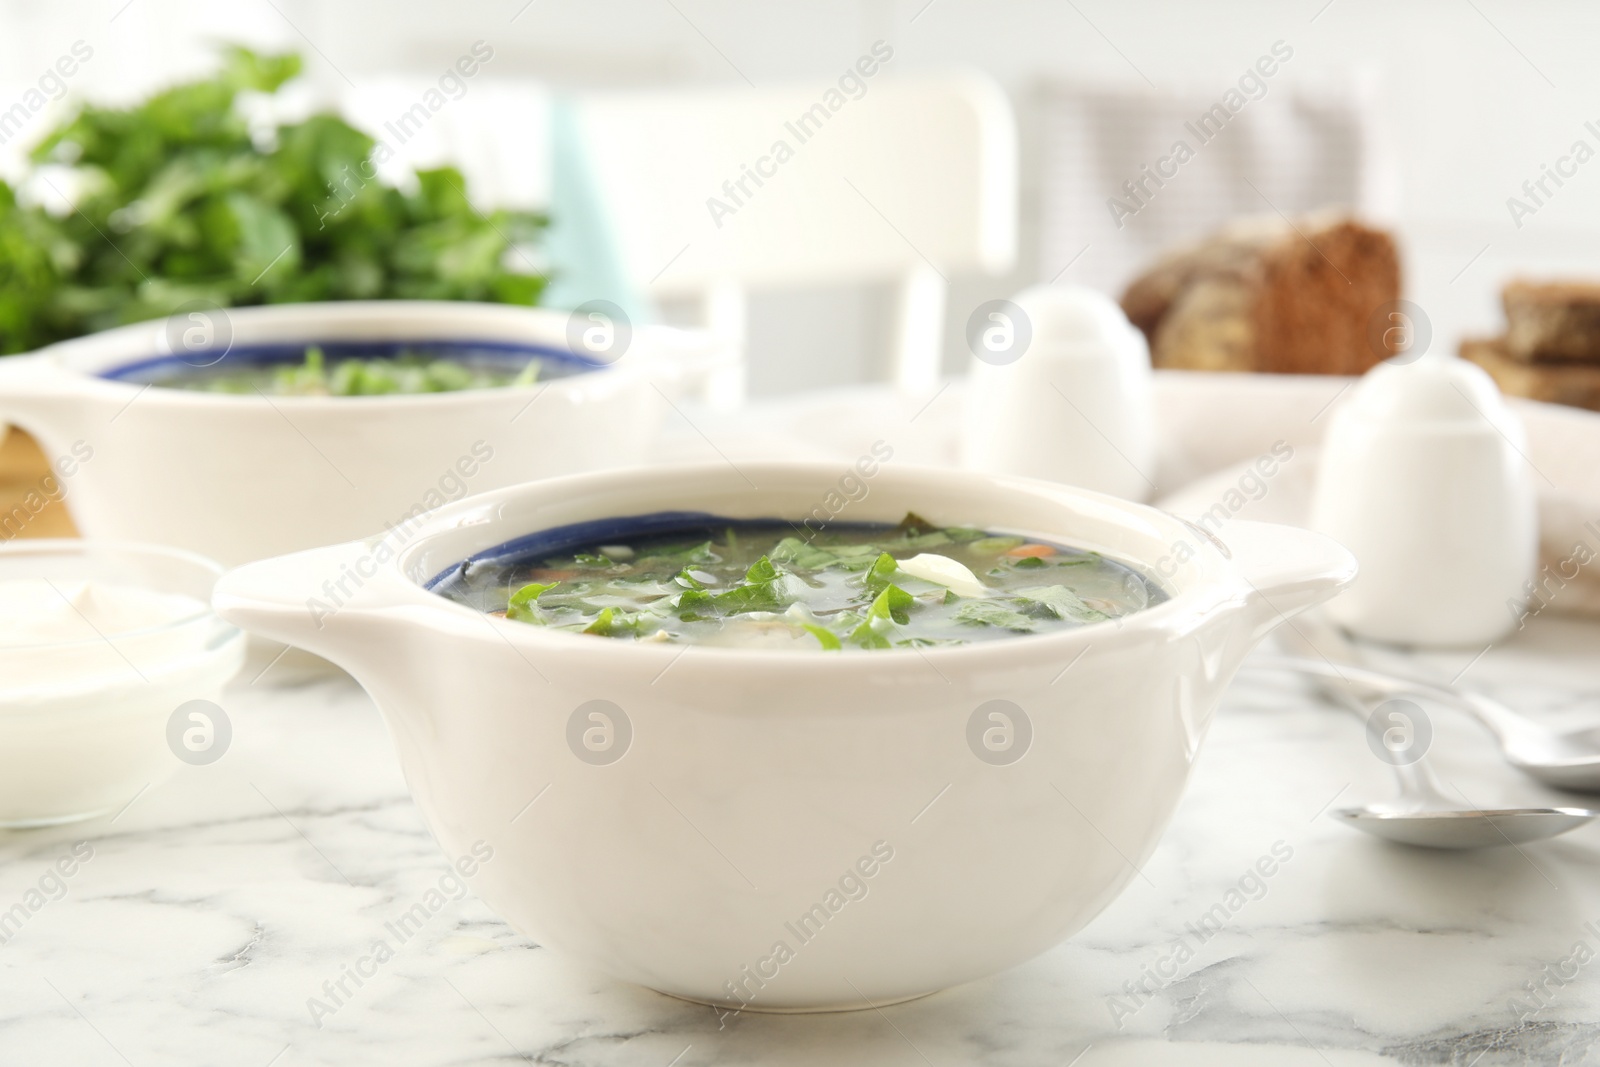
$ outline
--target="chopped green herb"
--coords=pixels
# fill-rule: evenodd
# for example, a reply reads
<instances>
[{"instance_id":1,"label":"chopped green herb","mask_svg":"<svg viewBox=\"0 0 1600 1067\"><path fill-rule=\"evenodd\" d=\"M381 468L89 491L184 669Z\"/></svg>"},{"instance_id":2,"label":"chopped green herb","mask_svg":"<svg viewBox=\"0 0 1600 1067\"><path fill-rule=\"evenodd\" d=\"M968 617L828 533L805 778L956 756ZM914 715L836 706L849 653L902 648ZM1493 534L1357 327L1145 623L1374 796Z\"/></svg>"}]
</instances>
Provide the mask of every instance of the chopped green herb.
<instances>
[{"instance_id":1,"label":"chopped green herb","mask_svg":"<svg viewBox=\"0 0 1600 1067\"><path fill-rule=\"evenodd\" d=\"M881 553L866 573L865 580L865 585L868 590L875 595L882 591L893 582L895 576L899 570L896 560L887 553Z\"/></svg>"},{"instance_id":2,"label":"chopped green herb","mask_svg":"<svg viewBox=\"0 0 1600 1067\"><path fill-rule=\"evenodd\" d=\"M1012 536L987 536L970 542L970 547L972 551L983 554L999 555L1024 543L1024 538Z\"/></svg>"},{"instance_id":3,"label":"chopped green herb","mask_svg":"<svg viewBox=\"0 0 1600 1067\"><path fill-rule=\"evenodd\" d=\"M888 632L892 631L892 624L905 625L909 620L909 610L915 602L911 595L893 584L885 587L873 602L860 624L849 634L849 641L862 647L873 648L889 647Z\"/></svg>"},{"instance_id":4,"label":"chopped green herb","mask_svg":"<svg viewBox=\"0 0 1600 1067\"><path fill-rule=\"evenodd\" d=\"M840 650L842 646L840 638L830 631L821 626L809 623L800 623L801 627L817 639L824 650Z\"/></svg>"},{"instance_id":5,"label":"chopped green herb","mask_svg":"<svg viewBox=\"0 0 1600 1067\"><path fill-rule=\"evenodd\" d=\"M954 617L957 622L975 625L991 626L1019 632L1034 630L1034 620L1001 602L988 600L967 600L956 609Z\"/></svg>"},{"instance_id":6,"label":"chopped green herb","mask_svg":"<svg viewBox=\"0 0 1600 1067\"><path fill-rule=\"evenodd\" d=\"M715 597L711 594L700 590L690 590L678 596L675 606L679 619L683 621L695 621L715 617L716 613Z\"/></svg>"},{"instance_id":7,"label":"chopped green herb","mask_svg":"<svg viewBox=\"0 0 1600 1067\"><path fill-rule=\"evenodd\" d=\"M903 538L912 538L929 531L938 528L914 512L908 512L895 528L893 532Z\"/></svg>"},{"instance_id":8,"label":"chopped green herb","mask_svg":"<svg viewBox=\"0 0 1600 1067\"><path fill-rule=\"evenodd\" d=\"M638 636L650 631L649 619L644 612L631 612L618 608L607 607L602 610L594 622L585 627L581 632L605 637Z\"/></svg>"},{"instance_id":9,"label":"chopped green herb","mask_svg":"<svg viewBox=\"0 0 1600 1067\"><path fill-rule=\"evenodd\" d=\"M558 581L546 583L528 583L519 588L510 598L509 607L522 607L532 602L545 592L555 588L562 583Z\"/></svg>"},{"instance_id":10,"label":"chopped green herb","mask_svg":"<svg viewBox=\"0 0 1600 1067\"><path fill-rule=\"evenodd\" d=\"M539 610L535 603L542 594L556 587L560 582L540 583L535 582L523 585L510 596L505 616L511 620L541 623L548 621L548 613Z\"/></svg>"},{"instance_id":11,"label":"chopped green herb","mask_svg":"<svg viewBox=\"0 0 1600 1067\"><path fill-rule=\"evenodd\" d=\"M1076 593L1062 585L1021 587L1012 591L1017 597L1046 607L1059 619L1081 622L1094 622L1109 619L1108 615L1086 604Z\"/></svg>"},{"instance_id":12,"label":"chopped green herb","mask_svg":"<svg viewBox=\"0 0 1600 1067\"><path fill-rule=\"evenodd\" d=\"M838 562L838 557L832 552L792 536L783 538L773 550L770 557L774 560L791 563L800 568L810 570L822 568Z\"/></svg>"},{"instance_id":13,"label":"chopped green herb","mask_svg":"<svg viewBox=\"0 0 1600 1067\"><path fill-rule=\"evenodd\" d=\"M922 549L935 547L951 543L951 538L944 531L932 531L934 532L907 537L904 541L905 546L909 548Z\"/></svg>"},{"instance_id":14,"label":"chopped green herb","mask_svg":"<svg viewBox=\"0 0 1600 1067\"><path fill-rule=\"evenodd\" d=\"M559 557L462 572L458 587L447 584L440 591L471 604L500 599L508 618L598 637L786 649L929 649L1065 630L1136 610L1163 598L1162 592L1122 565L1052 544L1055 556L1013 558L998 553L1022 539L999 535L967 536L963 527L930 528L908 521L901 530L844 526L806 538L790 524L758 523L712 528L716 541L705 540L705 528L621 543L601 542ZM932 554L988 577L967 595L907 572L907 565L925 573L931 564L910 564L931 538L939 541Z\"/></svg>"},{"instance_id":15,"label":"chopped green herb","mask_svg":"<svg viewBox=\"0 0 1600 1067\"><path fill-rule=\"evenodd\" d=\"M745 580L752 583L771 582L778 578L780 573L768 557L764 555L750 565L745 575Z\"/></svg>"}]
</instances>

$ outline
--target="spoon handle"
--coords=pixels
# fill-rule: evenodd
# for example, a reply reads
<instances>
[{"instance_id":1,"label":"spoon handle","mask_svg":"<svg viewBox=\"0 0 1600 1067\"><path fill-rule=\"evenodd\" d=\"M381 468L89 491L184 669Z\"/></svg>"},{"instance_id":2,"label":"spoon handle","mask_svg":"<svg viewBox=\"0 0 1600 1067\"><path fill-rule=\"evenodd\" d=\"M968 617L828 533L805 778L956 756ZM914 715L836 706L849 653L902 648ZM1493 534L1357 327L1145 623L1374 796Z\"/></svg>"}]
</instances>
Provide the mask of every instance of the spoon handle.
<instances>
[{"instance_id":1,"label":"spoon handle","mask_svg":"<svg viewBox=\"0 0 1600 1067\"><path fill-rule=\"evenodd\" d=\"M1419 809L1449 807L1452 803L1445 794L1420 753L1409 759L1386 759L1393 769L1402 794ZM1322 693L1360 718L1366 723L1375 709L1382 706L1371 698L1359 696L1354 687L1358 686L1371 692L1375 687L1358 679L1349 679L1350 684L1340 685L1332 670L1322 674L1320 668L1324 666L1313 661L1277 660L1271 662L1273 666L1281 665L1312 674L1307 668L1317 667L1317 687ZM1383 692L1414 692L1414 688L1397 684L1393 689ZM1409 729L1412 725L1408 721L1394 724ZM1391 720L1403 714L1392 711Z\"/></svg>"},{"instance_id":2,"label":"spoon handle","mask_svg":"<svg viewBox=\"0 0 1600 1067\"><path fill-rule=\"evenodd\" d=\"M1502 703L1484 695L1403 672L1387 671L1389 677L1406 684L1411 692L1420 693L1449 704L1472 717L1491 733L1508 753L1540 749L1548 743L1548 731ZM1318 656L1328 664L1340 667L1362 668L1362 652L1345 632L1318 613L1308 613L1292 626L1280 631L1280 639L1289 649L1313 662Z\"/></svg>"}]
</instances>

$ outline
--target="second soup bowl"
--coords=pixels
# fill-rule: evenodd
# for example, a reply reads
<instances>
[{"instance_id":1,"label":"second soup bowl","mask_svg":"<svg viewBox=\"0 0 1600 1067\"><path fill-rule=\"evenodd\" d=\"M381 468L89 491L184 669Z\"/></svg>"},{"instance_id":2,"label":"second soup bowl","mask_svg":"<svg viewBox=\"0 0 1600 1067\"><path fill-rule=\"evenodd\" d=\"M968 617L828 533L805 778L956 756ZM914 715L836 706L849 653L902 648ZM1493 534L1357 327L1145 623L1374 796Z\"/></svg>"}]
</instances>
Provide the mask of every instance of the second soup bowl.
<instances>
[{"instance_id":1,"label":"second soup bowl","mask_svg":"<svg viewBox=\"0 0 1600 1067\"><path fill-rule=\"evenodd\" d=\"M705 335L659 327L597 326L560 311L473 303L388 301L284 305L207 311L110 330L0 361L0 422L12 422L38 437L55 470L43 488L64 497L81 531L89 536L172 545L233 564L359 536L382 527L411 527L424 511L473 493L534 479L640 463L673 395L723 357ZM326 349L329 360L416 348L469 350L514 368L538 358L548 369L533 385L403 395L281 396L246 386L238 395L173 387L183 380L234 371L250 374L300 361L312 346ZM582 346L599 329L608 346L591 354Z\"/></svg>"}]
</instances>

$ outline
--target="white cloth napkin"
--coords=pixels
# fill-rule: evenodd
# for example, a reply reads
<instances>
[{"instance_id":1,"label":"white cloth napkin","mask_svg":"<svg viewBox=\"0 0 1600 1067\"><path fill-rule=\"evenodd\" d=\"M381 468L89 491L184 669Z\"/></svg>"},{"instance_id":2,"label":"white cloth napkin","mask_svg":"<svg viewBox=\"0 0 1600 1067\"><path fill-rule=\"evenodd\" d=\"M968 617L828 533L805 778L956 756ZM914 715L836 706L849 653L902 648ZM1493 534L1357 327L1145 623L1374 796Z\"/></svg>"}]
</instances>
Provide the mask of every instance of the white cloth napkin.
<instances>
[{"instance_id":1,"label":"white cloth napkin","mask_svg":"<svg viewBox=\"0 0 1600 1067\"><path fill-rule=\"evenodd\" d=\"M1297 214L1336 204L1383 223L1397 216L1400 184L1398 169L1384 133L1379 85L1372 74L1313 78L1290 42L1279 42L1225 78L1181 90L1148 88L1141 84L1051 84L1042 89L1037 104L1041 135L1039 262L1046 278L1082 256L1084 270L1073 276L1116 290L1163 252L1200 237L1243 215Z\"/></svg>"}]
</instances>

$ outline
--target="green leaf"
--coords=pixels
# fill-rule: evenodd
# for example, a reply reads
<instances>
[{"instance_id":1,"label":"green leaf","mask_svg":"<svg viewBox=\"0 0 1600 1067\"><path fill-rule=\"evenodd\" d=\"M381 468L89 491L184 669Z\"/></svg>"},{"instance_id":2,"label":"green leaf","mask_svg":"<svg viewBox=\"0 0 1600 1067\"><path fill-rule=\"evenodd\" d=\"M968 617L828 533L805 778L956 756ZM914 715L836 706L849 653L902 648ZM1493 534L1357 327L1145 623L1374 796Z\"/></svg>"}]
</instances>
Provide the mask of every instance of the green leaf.
<instances>
[{"instance_id":1,"label":"green leaf","mask_svg":"<svg viewBox=\"0 0 1600 1067\"><path fill-rule=\"evenodd\" d=\"M841 545L829 546L829 551L839 558L847 560L868 557L874 557L883 551L879 546L872 544L861 544L859 545Z\"/></svg>"},{"instance_id":2,"label":"green leaf","mask_svg":"<svg viewBox=\"0 0 1600 1067\"><path fill-rule=\"evenodd\" d=\"M528 583L523 585L509 598L509 607L522 607L531 603L544 593L561 585L559 581L545 583Z\"/></svg>"},{"instance_id":3,"label":"green leaf","mask_svg":"<svg viewBox=\"0 0 1600 1067\"><path fill-rule=\"evenodd\" d=\"M651 617L642 612L630 612L620 608L605 607L595 620L582 630L582 633L606 637L616 637L639 636L651 626Z\"/></svg>"},{"instance_id":4,"label":"green leaf","mask_svg":"<svg viewBox=\"0 0 1600 1067\"><path fill-rule=\"evenodd\" d=\"M892 631L893 623L903 625L909 621L909 611L915 602L913 596L893 584L885 587L873 602L862 621L848 636L851 642L865 648L885 648L890 646L889 635Z\"/></svg>"},{"instance_id":5,"label":"green leaf","mask_svg":"<svg viewBox=\"0 0 1600 1067\"><path fill-rule=\"evenodd\" d=\"M782 539L774 548L770 557L777 561L791 563L798 568L806 570L819 570L837 563L839 558L831 551L812 544L797 537L790 536Z\"/></svg>"},{"instance_id":6,"label":"green leaf","mask_svg":"<svg viewBox=\"0 0 1600 1067\"><path fill-rule=\"evenodd\" d=\"M886 587L892 584L894 576L899 570L897 561L887 553L881 553L874 562L865 575L865 586L874 595L880 594Z\"/></svg>"},{"instance_id":7,"label":"green leaf","mask_svg":"<svg viewBox=\"0 0 1600 1067\"><path fill-rule=\"evenodd\" d=\"M379 182L372 161L376 140L329 111L299 122L252 128L237 105L242 94L274 94L302 69L299 56L222 48L220 69L208 77L170 87L128 107L82 106L42 134L18 180L33 182L42 164L70 170L69 180L49 179L72 193L72 210L55 216L38 206L18 206L8 185L0 188L0 354L24 350L116 325L164 316L196 300L223 307L296 301L415 298L535 304L546 280L510 248L527 249L548 222L540 213L475 210L459 172L449 166L424 171L407 191ZM352 371L349 380L372 392L377 384ZM437 373L423 386L442 387Z\"/></svg>"},{"instance_id":8,"label":"green leaf","mask_svg":"<svg viewBox=\"0 0 1600 1067\"><path fill-rule=\"evenodd\" d=\"M681 567L719 562L720 558L714 552L710 540L694 545L680 548L658 547L653 548L638 562L641 569L659 566L661 561L676 563Z\"/></svg>"},{"instance_id":9,"label":"green leaf","mask_svg":"<svg viewBox=\"0 0 1600 1067\"><path fill-rule=\"evenodd\" d=\"M240 88L270 93L301 72L301 57L292 53L273 55L262 55L242 46L232 45L225 49L224 79Z\"/></svg>"},{"instance_id":10,"label":"green leaf","mask_svg":"<svg viewBox=\"0 0 1600 1067\"><path fill-rule=\"evenodd\" d=\"M560 582L529 583L522 586L510 596L505 616L511 620L539 623L548 622L548 614L539 609L536 602L541 595L557 586Z\"/></svg>"},{"instance_id":11,"label":"green leaf","mask_svg":"<svg viewBox=\"0 0 1600 1067\"><path fill-rule=\"evenodd\" d=\"M801 623L802 628L813 636L817 638L822 648L829 651L840 650L842 646L839 637L822 626L809 623Z\"/></svg>"},{"instance_id":12,"label":"green leaf","mask_svg":"<svg viewBox=\"0 0 1600 1067\"><path fill-rule=\"evenodd\" d=\"M783 596L775 587L776 583L766 582L738 586L714 596L715 607L723 614L736 614L753 611L780 611L787 607L791 601Z\"/></svg>"},{"instance_id":13,"label":"green leaf","mask_svg":"<svg viewBox=\"0 0 1600 1067\"><path fill-rule=\"evenodd\" d=\"M1087 623L1106 620L1109 616L1085 603L1075 592L1062 585L1020 587L1011 591L1017 597L1043 606L1060 619Z\"/></svg>"},{"instance_id":14,"label":"green leaf","mask_svg":"<svg viewBox=\"0 0 1600 1067\"><path fill-rule=\"evenodd\" d=\"M435 218L473 217L474 210L465 193L465 180L458 168L446 166L437 168L417 171L416 175L422 199Z\"/></svg>"},{"instance_id":15,"label":"green leaf","mask_svg":"<svg viewBox=\"0 0 1600 1067\"><path fill-rule=\"evenodd\" d=\"M751 611L781 611L789 606L795 599L786 586L785 575L775 567L768 557L763 556L748 568L745 578L746 583L715 595L713 599L716 607L722 614L734 614Z\"/></svg>"},{"instance_id":16,"label":"green leaf","mask_svg":"<svg viewBox=\"0 0 1600 1067\"><path fill-rule=\"evenodd\" d=\"M905 538L902 543L906 548L930 548L950 544L952 539L944 531L934 531L929 533L922 534Z\"/></svg>"},{"instance_id":17,"label":"green leaf","mask_svg":"<svg viewBox=\"0 0 1600 1067\"><path fill-rule=\"evenodd\" d=\"M954 543L965 543L983 539L986 535L983 530L967 527L944 528L944 534Z\"/></svg>"},{"instance_id":18,"label":"green leaf","mask_svg":"<svg viewBox=\"0 0 1600 1067\"><path fill-rule=\"evenodd\" d=\"M764 555L752 564L747 570L745 580L753 583L770 582L776 579L780 573L768 557Z\"/></svg>"},{"instance_id":19,"label":"green leaf","mask_svg":"<svg viewBox=\"0 0 1600 1067\"><path fill-rule=\"evenodd\" d=\"M249 285L259 284L272 274L274 280L293 274L300 264L300 239L293 224L285 213L258 197L243 193L228 195L226 202L237 230L237 243L234 253L237 278Z\"/></svg>"},{"instance_id":20,"label":"green leaf","mask_svg":"<svg viewBox=\"0 0 1600 1067\"><path fill-rule=\"evenodd\" d=\"M1034 630L1034 622L1025 615L1007 606L1004 602L992 600L968 600L959 606L954 615L955 621L973 625L986 625L1021 632Z\"/></svg>"},{"instance_id":21,"label":"green leaf","mask_svg":"<svg viewBox=\"0 0 1600 1067\"><path fill-rule=\"evenodd\" d=\"M693 589L685 592L677 597L674 606L679 618L684 621L695 621L716 616L716 604L714 595L700 590Z\"/></svg>"},{"instance_id":22,"label":"green leaf","mask_svg":"<svg viewBox=\"0 0 1600 1067\"><path fill-rule=\"evenodd\" d=\"M908 511L895 528L895 533L902 537L914 537L931 530L938 529L935 525L924 519L916 513Z\"/></svg>"},{"instance_id":23,"label":"green leaf","mask_svg":"<svg viewBox=\"0 0 1600 1067\"><path fill-rule=\"evenodd\" d=\"M990 537L986 536L972 541L970 545L972 551L987 554L999 555L1024 543L1024 538L1012 536L1000 536Z\"/></svg>"},{"instance_id":24,"label":"green leaf","mask_svg":"<svg viewBox=\"0 0 1600 1067\"><path fill-rule=\"evenodd\" d=\"M1013 563L1013 567L1017 569L1033 569L1042 568L1048 565L1046 560L1040 557L1032 556L1019 558Z\"/></svg>"}]
</instances>

